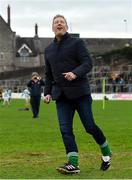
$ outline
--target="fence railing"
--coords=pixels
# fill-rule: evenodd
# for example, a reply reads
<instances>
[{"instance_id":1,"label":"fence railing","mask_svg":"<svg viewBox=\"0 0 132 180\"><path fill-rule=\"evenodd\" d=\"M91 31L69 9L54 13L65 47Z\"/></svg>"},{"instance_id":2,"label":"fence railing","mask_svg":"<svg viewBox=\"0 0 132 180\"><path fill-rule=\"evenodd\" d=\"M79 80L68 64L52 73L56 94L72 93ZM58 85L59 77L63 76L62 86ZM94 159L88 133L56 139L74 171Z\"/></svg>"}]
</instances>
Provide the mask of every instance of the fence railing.
<instances>
[{"instance_id":1,"label":"fence railing","mask_svg":"<svg viewBox=\"0 0 132 180\"><path fill-rule=\"evenodd\" d=\"M120 92L127 93L132 93L132 84L126 84L122 86L123 85L118 85L106 84L105 87L105 92L108 93L122 93ZM90 85L91 89L91 92L94 93L102 93L102 84L94 85L96 84L92 84ZM11 86L10 87L11 91L12 89L12 92L16 93L20 93L25 89L26 85L22 86L20 85L14 86L15 85ZM4 90L4 89L8 89L9 87L9 86L0 86L0 88Z\"/></svg>"}]
</instances>

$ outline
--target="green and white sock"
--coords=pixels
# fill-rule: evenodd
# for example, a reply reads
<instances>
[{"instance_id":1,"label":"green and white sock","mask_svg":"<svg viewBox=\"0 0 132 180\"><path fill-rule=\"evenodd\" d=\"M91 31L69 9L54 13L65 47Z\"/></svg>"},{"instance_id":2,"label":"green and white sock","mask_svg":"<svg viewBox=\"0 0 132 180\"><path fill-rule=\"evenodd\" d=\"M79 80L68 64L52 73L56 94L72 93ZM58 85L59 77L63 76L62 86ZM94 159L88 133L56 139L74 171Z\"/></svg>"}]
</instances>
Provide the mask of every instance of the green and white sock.
<instances>
[{"instance_id":1,"label":"green and white sock","mask_svg":"<svg viewBox=\"0 0 132 180\"><path fill-rule=\"evenodd\" d=\"M69 162L76 167L78 166L78 153L76 152L70 152L67 154L68 160Z\"/></svg>"},{"instance_id":2,"label":"green and white sock","mask_svg":"<svg viewBox=\"0 0 132 180\"><path fill-rule=\"evenodd\" d=\"M100 144L101 151L103 155L104 156L111 156L112 154L112 152L109 146L107 141L105 141L101 146Z\"/></svg>"}]
</instances>

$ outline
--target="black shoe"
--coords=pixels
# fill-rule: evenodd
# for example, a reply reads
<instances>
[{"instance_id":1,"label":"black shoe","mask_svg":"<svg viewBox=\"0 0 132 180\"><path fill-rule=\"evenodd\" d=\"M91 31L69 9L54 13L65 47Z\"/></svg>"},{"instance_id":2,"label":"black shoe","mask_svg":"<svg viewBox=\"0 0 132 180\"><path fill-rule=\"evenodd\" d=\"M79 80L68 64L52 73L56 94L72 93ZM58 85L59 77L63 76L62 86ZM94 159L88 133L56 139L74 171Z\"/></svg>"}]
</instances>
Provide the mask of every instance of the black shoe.
<instances>
[{"instance_id":1,"label":"black shoe","mask_svg":"<svg viewBox=\"0 0 132 180\"><path fill-rule=\"evenodd\" d=\"M80 169L78 165L77 167L68 162L69 163L66 163L63 165L57 168L58 171L63 174L71 174L80 173Z\"/></svg>"},{"instance_id":2,"label":"black shoe","mask_svg":"<svg viewBox=\"0 0 132 180\"><path fill-rule=\"evenodd\" d=\"M38 118L38 116L36 115L34 115L33 118Z\"/></svg>"},{"instance_id":3,"label":"black shoe","mask_svg":"<svg viewBox=\"0 0 132 180\"><path fill-rule=\"evenodd\" d=\"M23 110L28 111L29 111L29 108L26 108Z\"/></svg>"},{"instance_id":4,"label":"black shoe","mask_svg":"<svg viewBox=\"0 0 132 180\"><path fill-rule=\"evenodd\" d=\"M102 156L101 160L102 158L102 163L100 169L100 170L105 171L110 167L111 161L111 156Z\"/></svg>"}]
</instances>

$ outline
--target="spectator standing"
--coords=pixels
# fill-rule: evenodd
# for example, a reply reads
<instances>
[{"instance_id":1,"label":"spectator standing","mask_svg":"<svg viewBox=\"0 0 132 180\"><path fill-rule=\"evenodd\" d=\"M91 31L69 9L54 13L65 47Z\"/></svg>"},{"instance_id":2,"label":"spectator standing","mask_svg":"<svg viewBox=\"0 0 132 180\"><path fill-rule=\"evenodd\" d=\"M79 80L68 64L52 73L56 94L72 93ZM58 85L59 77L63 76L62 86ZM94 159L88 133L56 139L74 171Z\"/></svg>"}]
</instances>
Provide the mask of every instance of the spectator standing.
<instances>
[{"instance_id":1,"label":"spectator standing","mask_svg":"<svg viewBox=\"0 0 132 180\"><path fill-rule=\"evenodd\" d=\"M120 77L119 80L118 85L119 83L120 88L120 92L124 92L125 79L124 81L123 77Z\"/></svg>"},{"instance_id":2,"label":"spectator standing","mask_svg":"<svg viewBox=\"0 0 132 180\"><path fill-rule=\"evenodd\" d=\"M11 102L12 96L12 92L11 88L8 88L9 101L10 102Z\"/></svg>"},{"instance_id":3,"label":"spectator standing","mask_svg":"<svg viewBox=\"0 0 132 180\"><path fill-rule=\"evenodd\" d=\"M2 88L1 87L0 90L0 103L3 99L2 91L3 92Z\"/></svg>"},{"instance_id":4,"label":"spectator standing","mask_svg":"<svg viewBox=\"0 0 132 180\"><path fill-rule=\"evenodd\" d=\"M41 78L37 72L33 72L32 75L32 76L31 80L27 83L27 87L29 88L30 94L30 103L32 108L33 118L38 118L40 105L41 96L42 90L43 85L44 87L44 82Z\"/></svg>"},{"instance_id":5,"label":"spectator standing","mask_svg":"<svg viewBox=\"0 0 132 180\"><path fill-rule=\"evenodd\" d=\"M132 76L130 76L128 80L128 92L132 93Z\"/></svg>"},{"instance_id":6,"label":"spectator standing","mask_svg":"<svg viewBox=\"0 0 132 180\"><path fill-rule=\"evenodd\" d=\"M9 101L10 97L10 96L8 92L8 89L5 89L4 93L3 91L3 105L10 105L10 99Z\"/></svg>"}]
</instances>

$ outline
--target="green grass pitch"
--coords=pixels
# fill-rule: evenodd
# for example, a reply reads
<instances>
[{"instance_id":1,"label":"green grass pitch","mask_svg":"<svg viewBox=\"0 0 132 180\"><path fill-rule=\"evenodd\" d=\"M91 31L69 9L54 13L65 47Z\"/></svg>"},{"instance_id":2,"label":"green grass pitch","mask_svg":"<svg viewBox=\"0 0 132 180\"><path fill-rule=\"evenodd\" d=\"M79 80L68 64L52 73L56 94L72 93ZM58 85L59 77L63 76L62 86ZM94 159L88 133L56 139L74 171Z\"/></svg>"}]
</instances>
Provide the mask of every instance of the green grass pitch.
<instances>
[{"instance_id":1,"label":"green grass pitch","mask_svg":"<svg viewBox=\"0 0 132 180\"><path fill-rule=\"evenodd\" d=\"M24 100L17 100L13 99L10 106L8 107L0 105L0 179L125 179L132 178L132 101L106 101L106 106L105 110L102 110L102 101L93 101L93 109L96 122L104 132L108 140L113 152L113 157L111 166L109 170L105 172L101 172L99 169L100 165L100 150L98 146L90 135L86 133L81 123L77 114L75 114L74 121L74 131L79 150L80 157L79 162L81 171L80 174L70 175L66 176L58 173L56 170L56 166L63 164L66 160L65 152L59 129L55 107L55 103L53 102L47 105L41 102L41 105L39 119L33 119L31 111L20 111L19 108L24 108Z\"/></svg>"}]
</instances>

